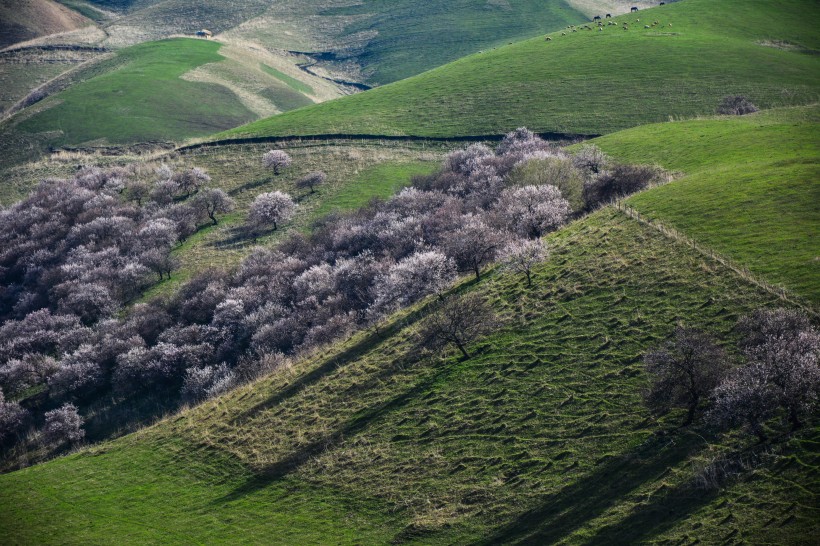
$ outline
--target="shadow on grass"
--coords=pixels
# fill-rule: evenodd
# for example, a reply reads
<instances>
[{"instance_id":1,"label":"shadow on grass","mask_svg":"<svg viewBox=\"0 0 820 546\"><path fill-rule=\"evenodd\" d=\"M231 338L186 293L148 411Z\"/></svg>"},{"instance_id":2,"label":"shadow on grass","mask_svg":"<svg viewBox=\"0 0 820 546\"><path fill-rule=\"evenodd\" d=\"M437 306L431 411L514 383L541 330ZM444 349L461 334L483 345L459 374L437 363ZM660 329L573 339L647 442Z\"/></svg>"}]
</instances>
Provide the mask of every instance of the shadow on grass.
<instances>
[{"instance_id":1,"label":"shadow on grass","mask_svg":"<svg viewBox=\"0 0 820 546\"><path fill-rule=\"evenodd\" d=\"M443 377L450 374L453 369L445 367L416 383L401 394L386 401L366 408L359 412L333 432L300 448L295 452L264 468L245 483L230 493L214 501L213 504L219 505L236 500L265 488L295 471L304 463L360 432L377 419L389 412L397 410L418 397ZM373 378L369 384L374 386L392 372L386 371Z\"/></svg>"},{"instance_id":2,"label":"shadow on grass","mask_svg":"<svg viewBox=\"0 0 820 546\"><path fill-rule=\"evenodd\" d=\"M260 179L252 180L228 191L228 195L232 197L267 184L272 182L274 180L271 178L262 178Z\"/></svg>"},{"instance_id":3,"label":"shadow on grass","mask_svg":"<svg viewBox=\"0 0 820 546\"><path fill-rule=\"evenodd\" d=\"M301 390L317 382L337 368L354 361L375 349L384 341L408 327L416 323L427 315L431 307L437 305L439 300L430 297L425 304L407 314L407 316L398 319L379 329L372 330L366 334L357 342L330 358L320 365L280 389L269 398L243 412L231 421L231 425L240 425L252 418L260 412L282 403ZM452 290L450 297L469 289L482 281L473 278L468 281L461 283ZM386 373L391 374L396 370L391 368Z\"/></svg>"},{"instance_id":4,"label":"shadow on grass","mask_svg":"<svg viewBox=\"0 0 820 546\"><path fill-rule=\"evenodd\" d=\"M629 453L602 463L597 469L544 499L539 506L524 513L490 537L478 543L483 545L506 544L554 544L564 539L578 528L600 516L642 485L659 479L668 469L677 465L704 447L702 438L694 435L653 436ZM659 492L649 505L642 505L618 525L605 528L590 543L632 543L652 534L658 526L670 524L669 508L675 507L674 518L679 519L710 500L708 495L687 497L688 501L678 506L678 494Z\"/></svg>"}]
</instances>

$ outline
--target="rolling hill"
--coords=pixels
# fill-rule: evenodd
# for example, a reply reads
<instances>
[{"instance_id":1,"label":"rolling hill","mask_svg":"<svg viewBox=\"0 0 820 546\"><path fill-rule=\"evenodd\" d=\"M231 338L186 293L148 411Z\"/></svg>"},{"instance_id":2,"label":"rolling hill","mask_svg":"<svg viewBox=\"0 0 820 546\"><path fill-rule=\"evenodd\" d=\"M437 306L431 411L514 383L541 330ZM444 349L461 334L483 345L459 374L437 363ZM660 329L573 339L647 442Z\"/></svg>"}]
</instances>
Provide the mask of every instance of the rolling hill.
<instances>
[{"instance_id":1,"label":"rolling hill","mask_svg":"<svg viewBox=\"0 0 820 546\"><path fill-rule=\"evenodd\" d=\"M764 448L736 433L720 435L702 428L673 431L679 417L675 412L657 421L641 405L642 353L681 323L708 329L732 352L736 318L756 308L785 305L782 300L704 253L608 206L546 237L551 258L537 269L531 289L513 274L495 270L480 281L461 282L452 292L477 292L486 297L503 320L498 331L473 344L470 360L418 350L413 337L429 301L397 314L376 330L361 332L263 380L169 418L144 431L50 462L0 477L0 532L23 543L96 543L116 535L121 543L226 541L240 536L247 543L556 543L718 542L731 539L757 543L804 544L816 526L818 430L813 426ZM817 107L763 112L754 116L671 122L622 131L595 141L619 160L659 163L683 171L679 179L629 198L634 207L774 276L816 304L817 273L791 266L815 249L816 209L804 194L815 191ZM748 465L715 486L704 485L703 476L743 456ZM689 215L701 217L706 230L682 222ZM244 162L240 152L223 169L226 174ZM735 223L750 231L741 239L728 232ZM367 188L360 188L355 202L363 203ZM790 218L788 223L771 223L778 216ZM771 177L787 182L771 186Z\"/></svg>"},{"instance_id":2,"label":"rolling hill","mask_svg":"<svg viewBox=\"0 0 820 546\"><path fill-rule=\"evenodd\" d=\"M744 94L760 107L808 103L816 100L820 91L820 40L812 22L820 13L817 3L802 1L687 0L616 18L600 31L594 29L551 33L549 42L542 37L473 55L414 77L353 96L269 118L216 135L216 139L301 135L355 134L404 135L439 137L496 135L522 125L547 133L598 135L647 123L713 113L721 98L730 94Z\"/></svg>"},{"instance_id":3,"label":"rolling hill","mask_svg":"<svg viewBox=\"0 0 820 546\"><path fill-rule=\"evenodd\" d=\"M46 35L75 30L93 23L81 14L66 7L52 0L1 0L0 5L0 49L4 48L13 44Z\"/></svg>"},{"instance_id":4,"label":"rolling hill","mask_svg":"<svg viewBox=\"0 0 820 546\"><path fill-rule=\"evenodd\" d=\"M593 141L620 161L657 163L670 170L682 172L681 178L665 186L632 197L626 202L651 219L659 219L741 264L773 283L781 284L816 305L820 304L820 246L817 239L820 211L820 107L778 109L745 116L695 120L644 126L599 138Z\"/></svg>"},{"instance_id":5,"label":"rolling hill","mask_svg":"<svg viewBox=\"0 0 820 546\"><path fill-rule=\"evenodd\" d=\"M646 346L664 338L679 321L708 328L729 344L734 319L755 307L778 302L713 261L608 207L548 238L552 258L536 272L534 288L528 290L517 276L497 273L460 289L484 293L508 325L475 345L471 360L458 360L454 354L430 355L413 350L413 330L425 304L393 318L379 333L366 332L274 376L169 419L138 434L0 478L0 531L20 543L97 543L115 535L120 543L242 541L246 543L511 543L683 541L695 538L710 543L726 538L784 544L804 543L816 523L816 431L810 430L772 448L753 472L742 473L716 489L698 487L699 470L739 452L754 453L754 447L735 435L714 437L703 431L656 435L659 426L640 405L641 368L639 357Z\"/></svg>"}]
</instances>

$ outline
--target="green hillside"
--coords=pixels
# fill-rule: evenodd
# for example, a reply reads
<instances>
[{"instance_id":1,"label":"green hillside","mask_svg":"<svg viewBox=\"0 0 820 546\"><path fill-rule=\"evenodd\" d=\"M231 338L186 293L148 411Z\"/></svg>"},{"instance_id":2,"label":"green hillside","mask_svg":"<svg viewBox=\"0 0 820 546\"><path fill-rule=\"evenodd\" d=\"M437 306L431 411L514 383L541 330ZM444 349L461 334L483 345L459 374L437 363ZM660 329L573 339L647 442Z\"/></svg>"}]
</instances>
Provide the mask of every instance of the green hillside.
<instances>
[{"instance_id":1,"label":"green hillside","mask_svg":"<svg viewBox=\"0 0 820 546\"><path fill-rule=\"evenodd\" d=\"M80 144L94 142L124 143L154 140L178 140L211 132L215 129L232 126L255 117L228 89L213 84L185 81L180 78L184 73L204 64L220 61L219 44L202 40L176 39L144 44L123 50L118 53L121 65L112 71L76 85L38 104L34 112L27 112L12 122L13 131L24 134L51 133L50 145Z\"/></svg>"},{"instance_id":2,"label":"green hillside","mask_svg":"<svg viewBox=\"0 0 820 546\"><path fill-rule=\"evenodd\" d=\"M644 126L603 137L593 142L624 162L653 162L683 174L682 178L663 187L633 197L627 202L650 218L660 220L742 264L772 282L781 284L816 304L820 303L820 182L820 108L812 107L768 111L748 116L697 120Z\"/></svg>"},{"instance_id":3,"label":"green hillside","mask_svg":"<svg viewBox=\"0 0 820 546\"><path fill-rule=\"evenodd\" d=\"M470 0L427 1L422 3L412 0L379 0L334 7L332 2L315 1L285 2L300 5L274 8L278 17L284 15L289 24L299 25L296 15L303 16L305 10L327 19L346 22L332 39L343 47L330 44L329 51L342 62L354 62L362 67L366 83L373 85L380 85L412 76L483 49L531 37L545 32L584 22L588 19L563 0L508 0L501 2L477 2ZM361 47L350 48L351 42ZM286 11L293 13L292 17L287 17ZM324 37L314 37L319 43Z\"/></svg>"},{"instance_id":4,"label":"green hillside","mask_svg":"<svg viewBox=\"0 0 820 546\"><path fill-rule=\"evenodd\" d=\"M678 321L707 328L731 345L734 320L755 307L778 303L716 263L613 210L605 209L549 237L552 259L535 273L535 286L528 290L517 276L496 273L461 289L481 291L508 320L506 327L477 344L469 361L417 352L410 341L420 308L398 316L380 333L366 332L293 368L166 421L143 432L58 460L0 477L0 533L21 543L99 543L116 536L119 543L226 541L240 536L245 543L529 542L610 543L699 540L711 544L729 536L746 541L785 544L805 542L816 522L817 469L816 432L811 430L775 446L753 473L743 473L720 489L696 489L698 470L721 455L756 449L743 438L692 431L663 436L640 402L641 352L667 335Z\"/></svg>"},{"instance_id":5,"label":"green hillside","mask_svg":"<svg viewBox=\"0 0 820 546\"><path fill-rule=\"evenodd\" d=\"M598 30L552 32L550 42L541 37L474 55L423 74L370 91L266 119L218 135L214 138L325 134L359 134L447 136L499 134L524 124L536 131L576 134L603 134L646 123L713 113L723 95L744 94L761 108L816 101L820 87L820 39L813 22L820 14L818 3L801 0L686 0L614 19L618 24ZM627 21L629 30L621 29Z\"/></svg>"}]
</instances>

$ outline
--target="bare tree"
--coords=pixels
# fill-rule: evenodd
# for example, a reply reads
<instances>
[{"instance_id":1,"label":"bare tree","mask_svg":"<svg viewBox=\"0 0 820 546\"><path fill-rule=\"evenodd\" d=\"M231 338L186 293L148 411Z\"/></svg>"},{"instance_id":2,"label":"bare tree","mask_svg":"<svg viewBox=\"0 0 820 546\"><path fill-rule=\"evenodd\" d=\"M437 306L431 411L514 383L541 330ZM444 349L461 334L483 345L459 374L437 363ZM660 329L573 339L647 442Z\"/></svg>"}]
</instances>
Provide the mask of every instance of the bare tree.
<instances>
[{"instance_id":1,"label":"bare tree","mask_svg":"<svg viewBox=\"0 0 820 546\"><path fill-rule=\"evenodd\" d=\"M502 263L504 267L513 271L524 274L527 280L527 286L532 286L532 280L531 276L533 267L540 263L544 262L548 256L548 250L546 245L541 238L529 240L516 240L508 245L502 253Z\"/></svg>"},{"instance_id":2,"label":"bare tree","mask_svg":"<svg viewBox=\"0 0 820 546\"><path fill-rule=\"evenodd\" d=\"M693 422L698 407L702 401L706 399L722 378L728 365L728 361L724 352L708 335L697 329L679 326L675 328L673 339L650 351L644 357L644 363L650 378L650 384L644 395L645 400L650 409L656 412L663 413L674 407L683 407L687 409L687 415L682 426L687 426Z\"/></svg>"},{"instance_id":3,"label":"bare tree","mask_svg":"<svg viewBox=\"0 0 820 546\"><path fill-rule=\"evenodd\" d=\"M198 194L194 199L193 206L203 211L212 222L212 225L217 225L218 221L216 215L228 213L234 209L235 203L222 189L210 188Z\"/></svg>"},{"instance_id":4,"label":"bare tree","mask_svg":"<svg viewBox=\"0 0 820 546\"><path fill-rule=\"evenodd\" d=\"M292 158L288 153L282 150L270 150L263 155L263 163L266 168L273 170L274 175L279 175L282 169L289 167L292 163Z\"/></svg>"},{"instance_id":5,"label":"bare tree","mask_svg":"<svg viewBox=\"0 0 820 546\"><path fill-rule=\"evenodd\" d=\"M424 321L419 334L419 340L423 346L432 349L451 344L457 348L465 359L471 358L467 346L473 341L493 331L499 323L498 318L483 298L476 294L469 294L461 297L448 299L440 303Z\"/></svg>"},{"instance_id":6,"label":"bare tree","mask_svg":"<svg viewBox=\"0 0 820 546\"><path fill-rule=\"evenodd\" d=\"M325 183L327 176L324 172L316 171L307 174L296 182L296 187L300 189L308 188L311 194L316 192L315 188Z\"/></svg>"}]
</instances>

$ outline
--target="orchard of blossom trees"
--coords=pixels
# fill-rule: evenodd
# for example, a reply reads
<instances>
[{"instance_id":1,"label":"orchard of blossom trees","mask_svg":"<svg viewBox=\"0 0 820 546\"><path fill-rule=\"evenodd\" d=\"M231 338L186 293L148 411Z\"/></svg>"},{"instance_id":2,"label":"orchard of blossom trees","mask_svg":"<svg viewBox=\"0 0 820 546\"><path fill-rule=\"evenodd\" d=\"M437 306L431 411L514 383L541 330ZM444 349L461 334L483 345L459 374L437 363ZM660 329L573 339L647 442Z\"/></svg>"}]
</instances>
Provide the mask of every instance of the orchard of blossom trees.
<instances>
[{"instance_id":1,"label":"orchard of blossom trees","mask_svg":"<svg viewBox=\"0 0 820 546\"><path fill-rule=\"evenodd\" d=\"M508 134L495 151L479 143L450 154L438 173L413 179L412 185L391 198L344 215L332 215L317 222L311 235L291 234L275 248L256 248L234 272L211 270L192 279L167 300L126 305L148 285L170 275L176 265L170 251L176 243L233 208L233 201L219 189L208 188L209 176L197 168L175 173L168 168L82 169L72 180L46 180L25 200L0 212L0 389L0 442L13 442L30 422L44 424L45 410L63 409L50 417L51 430L65 431L63 441L75 442L82 438L74 415L103 397L117 399L162 394L172 404L209 397L287 364L288 358L377 322L388 313L433 294L443 301L428 323L428 339L455 346L466 357L470 340L490 322L485 303L470 298L462 307L477 310L471 319L443 297L459 272L480 278L487 266L499 259L531 284L533 267L548 256L540 237L600 203L656 181L661 173L656 169L614 166L598 148L586 146L574 155L554 147L523 128ZM275 192L260 194L250 207L249 223L254 229L275 228L292 216L294 204L287 194ZM32 388L46 388L33 412L13 401ZM271 151L263 162L276 173L292 164L286 152ZM313 190L324 181L323 173L312 173L298 185ZM54 431L43 436L57 441Z\"/></svg>"}]
</instances>

